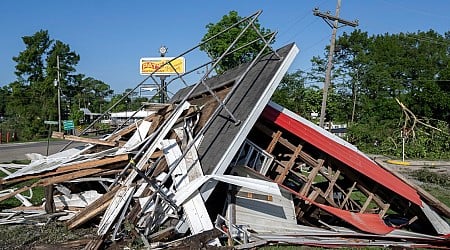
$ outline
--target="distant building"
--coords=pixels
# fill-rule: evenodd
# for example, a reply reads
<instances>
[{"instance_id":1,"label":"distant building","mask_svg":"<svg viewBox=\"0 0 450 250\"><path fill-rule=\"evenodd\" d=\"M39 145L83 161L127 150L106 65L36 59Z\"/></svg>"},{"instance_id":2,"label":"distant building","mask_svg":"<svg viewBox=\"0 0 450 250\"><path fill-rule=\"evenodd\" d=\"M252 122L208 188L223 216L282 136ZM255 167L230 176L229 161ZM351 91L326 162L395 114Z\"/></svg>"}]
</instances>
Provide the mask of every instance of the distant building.
<instances>
[{"instance_id":1,"label":"distant building","mask_svg":"<svg viewBox=\"0 0 450 250\"><path fill-rule=\"evenodd\" d=\"M107 115L101 121L101 123L114 125L118 125L124 123L128 118L133 117L126 123L132 123L136 121L146 117L154 113L154 111L150 111L143 110L139 111L132 111L114 112ZM84 115L83 122L85 123L89 123L96 119L100 116L104 114L100 113L95 113L91 112L88 108L81 108L80 111L82 111Z\"/></svg>"},{"instance_id":2,"label":"distant building","mask_svg":"<svg viewBox=\"0 0 450 250\"><path fill-rule=\"evenodd\" d=\"M83 118L83 123L89 123L93 121L98 118L98 117L102 115L102 113L93 113L87 108L80 108L80 111L82 111L84 115Z\"/></svg>"},{"instance_id":3,"label":"distant building","mask_svg":"<svg viewBox=\"0 0 450 250\"><path fill-rule=\"evenodd\" d=\"M344 138L346 134L347 128L347 124L334 124L329 122L325 122L324 125L324 129L342 138Z\"/></svg>"},{"instance_id":4,"label":"distant building","mask_svg":"<svg viewBox=\"0 0 450 250\"><path fill-rule=\"evenodd\" d=\"M110 116L110 123L113 125L118 125L124 123L128 118L133 117L126 123L132 123L136 121L144 118L154 113L156 111L151 111L141 110L139 111L128 111L111 113Z\"/></svg>"}]
</instances>

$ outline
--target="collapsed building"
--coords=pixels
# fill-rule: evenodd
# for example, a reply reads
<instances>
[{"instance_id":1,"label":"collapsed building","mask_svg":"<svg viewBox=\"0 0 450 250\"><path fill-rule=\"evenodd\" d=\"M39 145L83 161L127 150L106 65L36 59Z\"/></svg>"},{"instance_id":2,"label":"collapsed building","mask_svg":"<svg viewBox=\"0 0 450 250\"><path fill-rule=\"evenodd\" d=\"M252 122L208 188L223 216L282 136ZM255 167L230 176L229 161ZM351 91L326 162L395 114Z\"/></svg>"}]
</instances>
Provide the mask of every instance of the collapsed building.
<instances>
[{"instance_id":1,"label":"collapsed building","mask_svg":"<svg viewBox=\"0 0 450 250\"><path fill-rule=\"evenodd\" d=\"M3 188L32 179L38 179L33 184L10 192L0 198L4 200L41 185L47 189L45 208L46 212L69 211L69 216L62 218L69 229L95 224L98 228L97 235L84 248L98 249L110 243L130 238L140 238L148 248L199 248L211 246L229 246L244 249L273 243L331 247L344 246L380 246L434 248L445 248L449 246L450 226L450 209L421 189L372 160L354 146L283 107L269 100L299 51L294 42L276 50L269 47L273 37L259 37L266 45L253 60L218 75L210 75L218 61L211 62L212 66L198 82L181 89L165 104L144 103L143 107L150 115L99 139L87 138L54 133L54 137L88 143L82 147L65 149L56 154L38 158L0 181ZM260 12L242 20L250 30ZM183 79L186 74L179 74L177 79ZM13 220L15 216L8 216L7 220Z\"/></svg>"}]
</instances>

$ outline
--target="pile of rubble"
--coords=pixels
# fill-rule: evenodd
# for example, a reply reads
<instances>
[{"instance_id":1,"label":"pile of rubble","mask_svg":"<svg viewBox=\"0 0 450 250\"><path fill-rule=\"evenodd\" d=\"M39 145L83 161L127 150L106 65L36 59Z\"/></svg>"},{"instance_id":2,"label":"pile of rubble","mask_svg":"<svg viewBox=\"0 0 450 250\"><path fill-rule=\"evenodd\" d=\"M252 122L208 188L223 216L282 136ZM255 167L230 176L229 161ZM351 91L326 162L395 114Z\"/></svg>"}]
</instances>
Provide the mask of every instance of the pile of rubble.
<instances>
[{"instance_id":1,"label":"pile of rubble","mask_svg":"<svg viewBox=\"0 0 450 250\"><path fill-rule=\"evenodd\" d=\"M244 249L273 243L331 247L344 246L379 246L444 248L449 246L450 226L450 209L422 190L376 163L348 143L273 102L270 98L298 52L296 44L289 44L275 51L268 51L270 41L265 41L267 46L254 60L219 75L208 77L209 71L197 84L180 89L167 104L145 103L145 108L152 115L117 130L101 139L87 138L54 133L53 137L74 141L88 142L85 146L63 150L53 155L38 158L0 180L3 190L29 180L38 180L29 185L0 196L0 201L16 196L26 201L21 193L39 186L46 189L45 211L64 221L69 229L94 225L98 227L96 236L85 245L85 249L98 249L126 239L141 239L148 248L201 248L211 246L231 246L237 249ZM1 223L22 223L25 219L13 213L2 213Z\"/></svg>"}]
</instances>

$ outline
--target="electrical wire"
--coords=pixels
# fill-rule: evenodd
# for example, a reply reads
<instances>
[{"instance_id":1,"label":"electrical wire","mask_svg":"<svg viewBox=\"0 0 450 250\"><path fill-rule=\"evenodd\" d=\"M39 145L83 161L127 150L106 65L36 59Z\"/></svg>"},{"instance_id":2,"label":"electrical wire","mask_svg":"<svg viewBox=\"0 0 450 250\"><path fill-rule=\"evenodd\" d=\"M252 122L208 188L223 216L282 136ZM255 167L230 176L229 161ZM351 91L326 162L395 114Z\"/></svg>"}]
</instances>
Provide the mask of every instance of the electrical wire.
<instances>
[{"instance_id":1,"label":"electrical wire","mask_svg":"<svg viewBox=\"0 0 450 250\"><path fill-rule=\"evenodd\" d=\"M408 0L408 5L401 5L397 2L399 1L393 1L381 0L381 1L386 3L386 4L390 5L399 9L403 9L408 11L413 12L424 15L429 16L434 18L438 17L448 19L450 19L448 15L440 15L433 12L426 11L422 9L415 9L410 7L411 5Z\"/></svg>"}]
</instances>

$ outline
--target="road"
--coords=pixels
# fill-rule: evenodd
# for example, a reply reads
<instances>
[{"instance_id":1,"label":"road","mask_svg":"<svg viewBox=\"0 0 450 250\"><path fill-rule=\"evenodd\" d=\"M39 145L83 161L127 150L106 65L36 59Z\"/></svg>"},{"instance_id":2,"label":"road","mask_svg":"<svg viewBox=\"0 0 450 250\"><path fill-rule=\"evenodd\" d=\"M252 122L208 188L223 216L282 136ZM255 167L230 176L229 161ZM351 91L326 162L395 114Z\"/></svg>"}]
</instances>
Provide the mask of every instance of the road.
<instances>
[{"instance_id":1,"label":"road","mask_svg":"<svg viewBox=\"0 0 450 250\"><path fill-rule=\"evenodd\" d=\"M385 156L377 155L368 156L379 164L389 169L395 170L397 172L408 177L413 171L422 169L426 169L432 172L440 173L450 175L450 160L436 160L430 161L432 160L409 159L405 160L403 165L401 160L397 160L398 164L394 164L389 162L390 158Z\"/></svg>"},{"instance_id":2,"label":"road","mask_svg":"<svg viewBox=\"0 0 450 250\"><path fill-rule=\"evenodd\" d=\"M0 163L8 163L14 160L23 160L27 159L25 154L30 153L38 153L43 155L47 155L47 142L45 141L43 142L38 142L16 143L0 144ZM65 145L69 143L69 141L50 141L48 149L48 154L53 154L59 152ZM85 144L81 143L73 143L68 147L76 147Z\"/></svg>"}]
</instances>

